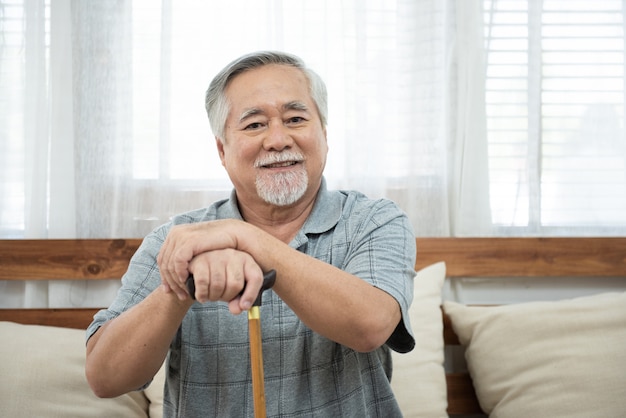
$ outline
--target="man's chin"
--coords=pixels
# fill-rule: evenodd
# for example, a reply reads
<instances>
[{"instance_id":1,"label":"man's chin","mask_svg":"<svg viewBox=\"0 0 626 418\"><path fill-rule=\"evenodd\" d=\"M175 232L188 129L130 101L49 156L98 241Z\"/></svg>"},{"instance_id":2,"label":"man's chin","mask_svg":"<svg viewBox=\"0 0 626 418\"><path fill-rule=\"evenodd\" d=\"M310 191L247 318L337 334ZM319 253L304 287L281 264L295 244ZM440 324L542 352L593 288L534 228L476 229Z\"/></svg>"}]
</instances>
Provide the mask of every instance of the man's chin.
<instances>
[{"instance_id":1,"label":"man's chin","mask_svg":"<svg viewBox=\"0 0 626 418\"><path fill-rule=\"evenodd\" d=\"M275 206L284 207L292 205L296 203L304 196L306 189L302 190L304 191L288 192L283 191L276 193L266 193L262 191L258 190L259 197L267 203Z\"/></svg>"}]
</instances>

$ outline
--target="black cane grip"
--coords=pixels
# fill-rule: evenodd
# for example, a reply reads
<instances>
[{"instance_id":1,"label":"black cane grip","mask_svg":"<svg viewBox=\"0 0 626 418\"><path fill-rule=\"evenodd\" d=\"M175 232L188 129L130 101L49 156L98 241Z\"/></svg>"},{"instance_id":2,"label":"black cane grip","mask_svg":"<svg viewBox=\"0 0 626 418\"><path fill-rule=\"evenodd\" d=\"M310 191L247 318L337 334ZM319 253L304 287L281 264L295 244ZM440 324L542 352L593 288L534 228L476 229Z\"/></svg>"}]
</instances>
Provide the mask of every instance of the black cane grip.
<instances>
[{"instance_id":1,"label":"black cane grip","mask_svg":"<svg viewBox=\"0 0 626 418\"><path fill-rule=\"evenodd\" d=\"M254 306L260 306L262 302L262 293L266 290L270 288L274 285L276 278L276 271L273 269L263 274L263 284L258 296L253 305ZM186 286L189 293L192 299L195 300L195 284L194 280L193 275L189 275L186 281ZM245 286L244 288L240 294L245 290Z\"/></svg>"},{"instance_id":2,"label":"black cane grip","mask_svg":"<svg viewBox=\"0 0 626 418\"><path fill-rule=\"evenodd\" d=\"M195 285L194 278L192 274L190 274L187 279L186 282L186 286L189 294L194 301L196 299L195 294Z\"/></svg>"},{"instance_id":3,"label":"black cane grip","mask_svg":"<svg viewBox=\"0 0 626 418\"><path fill-rule=\"evenodd\" d=\"M274 285L276 278L276 270L272 269L265 273L264 274L263 279L263 283L260 291L253 305L254 306L261 306L262 302L262 295L264 291L270 288Z\"/></svg>"}]
</instances>

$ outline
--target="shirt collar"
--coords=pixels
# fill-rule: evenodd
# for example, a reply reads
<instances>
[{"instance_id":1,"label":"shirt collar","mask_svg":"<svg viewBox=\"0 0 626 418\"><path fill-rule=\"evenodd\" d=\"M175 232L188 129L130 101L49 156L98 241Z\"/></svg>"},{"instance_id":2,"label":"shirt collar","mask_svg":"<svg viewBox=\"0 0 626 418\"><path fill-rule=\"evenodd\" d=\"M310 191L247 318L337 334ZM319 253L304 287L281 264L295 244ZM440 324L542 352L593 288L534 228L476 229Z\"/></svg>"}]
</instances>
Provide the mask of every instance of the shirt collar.
<instances>
[{"instance_id":1,"label":"shirt collar","mask_svg":"<svg viewBox=\"0 0 626 418\"><path fill-rule=\"evenodd\" d=\"M333 192L328 190L325 178L323 177L313 209L301 230L302 233L307 234L311 233L316 234L323 233L333 228L338 222L341 216L343 199L341 193Z\"/></svg>"}]
</instances>

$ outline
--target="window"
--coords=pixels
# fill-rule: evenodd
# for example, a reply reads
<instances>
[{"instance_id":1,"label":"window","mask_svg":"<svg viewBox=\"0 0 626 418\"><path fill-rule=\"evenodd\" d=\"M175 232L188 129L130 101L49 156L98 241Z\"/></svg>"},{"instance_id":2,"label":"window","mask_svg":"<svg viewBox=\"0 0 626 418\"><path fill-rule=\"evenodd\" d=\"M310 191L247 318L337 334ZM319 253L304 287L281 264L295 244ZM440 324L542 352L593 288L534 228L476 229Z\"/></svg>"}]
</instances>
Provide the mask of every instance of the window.
<instances>
[{"instance_id":1,"label":"window","mask_svg":"<svg viewBox=\"0 0 626 418\"><path fill-rule=\"evenodd\" d=\"M38 138L46 129L46 116L40 117L38 125L29 121L36 108L45 114L46 110L47 73L49 62L50 28L50 7L49 0L40 3L28 12L20 0L0 0L0 167L0 198L3 202L0 206L0 235L8 237L20 237L25 227L24 212L32 210L31 203L26 196L30 193L47 194L46 182L32 182L27 189L23 180L27 170L46 169L46 152L40 152L37 146Z\"/></svg>"},{"instance_id":2,"label":"window","mask_svg":"<svg viewBox=\"0 0 626 418\"><path fill-rule=\"evenodd\" d=\"M484 2L485 41L487 53L486 103L487 113L492 216L495 224L502 226L528 227L532 231L541 231L553 227L579 227L592 225L609 228L626 225L626 143L624 135L624 14L622 0L588 1L546 0L494 0Z\"/></svg>"},{"instance_id":3,"label":"window","mask_svg":"<svg viewBox=\"0 0 626 418\"><path fill-rule=\"evenodd\" d=\"M624 60L625 46L623 1L617 0L482 0L484 15L464 2L366 1L273 1L239 0L224 3L187 0L93 2L0 1L0 236L141 236L174 214L227 196L232 186L219 160L204 108L204 89L226 61L254 49L283 49L300 55L324 77L331 93L329 126L330 152L326 172L330 187L358 189L373 197L391 197L406 210L419 235L473 234L476 230L508 234L538 234L581 233L610 234L626 232L626 148L624 136ZM477 146L468 167L489 168L489 183L471 169L454 171L465 156L454 141L462 137L466 148L485 139L482 122L479 136L455 120L456 112L483 99L481 78L478 97L456 103L459 66L470 67L453 48L470 38L455 39L467 21L484 32L486 67L485 91L488 155ZM454 229L459 219L468 220L466 229ZM489 197L472 198L489 189Z\"/></svg>"}]
</instances>

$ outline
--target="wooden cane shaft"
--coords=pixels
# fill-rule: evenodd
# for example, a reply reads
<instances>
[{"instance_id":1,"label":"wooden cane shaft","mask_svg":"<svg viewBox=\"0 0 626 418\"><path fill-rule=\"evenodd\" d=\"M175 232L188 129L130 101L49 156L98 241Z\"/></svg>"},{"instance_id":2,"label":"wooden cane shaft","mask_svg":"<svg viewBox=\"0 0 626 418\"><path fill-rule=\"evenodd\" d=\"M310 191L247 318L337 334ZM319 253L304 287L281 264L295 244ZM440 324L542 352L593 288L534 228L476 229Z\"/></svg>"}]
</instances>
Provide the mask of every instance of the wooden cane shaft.
<instances>
[{"instance_id":1,"label":"wooden cane shaft","mask_svg":"<svg viewBox=\"0 0 626 418\"><path fill-rule=\"evenodd\" d=\"M250 347L250 358L251 364L254 406L255 418L266 418L266 413L264 379L262 348L262 341L260 323L259 306L253 306L248 312L248 316Z\"/></svg>"}]
</instances>

